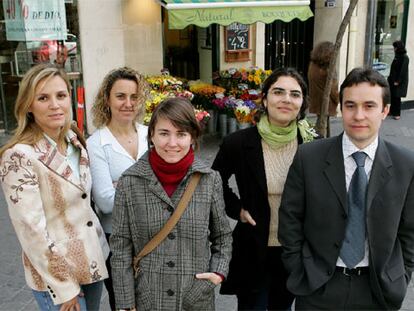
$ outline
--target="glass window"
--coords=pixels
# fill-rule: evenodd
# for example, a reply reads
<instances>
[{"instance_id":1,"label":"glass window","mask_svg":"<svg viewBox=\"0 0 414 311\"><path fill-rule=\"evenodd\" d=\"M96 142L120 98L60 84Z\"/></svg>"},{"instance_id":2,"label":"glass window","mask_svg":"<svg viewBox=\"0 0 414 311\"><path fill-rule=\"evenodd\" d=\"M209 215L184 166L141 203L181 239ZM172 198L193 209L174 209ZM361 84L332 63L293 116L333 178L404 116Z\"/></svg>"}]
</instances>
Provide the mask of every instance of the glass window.
<instances>
[{"instance_id":1,"label":"glass window","mask_svg":"<svg viewBox=\"0 0 414 311\"><path fill-rule=\"evenodd\" d=\"M0 87L1 119L0 129L11 131L17 126L13 115L14 107L14 102L17 96L19 82L23 76L33 65L44 62L54 63L64 68L68 72L76 95L76 86L81 84L81 62L79 40L79 28L77 6L79 0L29 0L25 1L15 0L2 0L0 4ZM75 96L72 97L76 106Z\"/></svg>"},{"instance_id":2,"label":"glass window","mask_svg":"<svg viewBox=\"0 0 414 311\"><path fill-rule=\"evenodd\" d=\"M377 11L375 35L375 42L373 62L373 68L381 72L384 76L388 76L391 64L394 57L394 52L392 43L397 40L405 40L405 35L407 20L408 0L379 0L377 3Z\"/></svg>"}]
</instances>

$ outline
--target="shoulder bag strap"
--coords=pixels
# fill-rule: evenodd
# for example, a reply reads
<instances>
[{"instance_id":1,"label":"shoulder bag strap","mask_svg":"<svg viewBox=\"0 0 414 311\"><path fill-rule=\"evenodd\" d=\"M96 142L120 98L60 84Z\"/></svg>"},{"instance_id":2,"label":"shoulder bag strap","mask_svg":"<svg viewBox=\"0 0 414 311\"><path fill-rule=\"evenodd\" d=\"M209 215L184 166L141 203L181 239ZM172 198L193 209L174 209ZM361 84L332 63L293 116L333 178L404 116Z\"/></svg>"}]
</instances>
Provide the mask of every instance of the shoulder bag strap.
<instances>
[{"instance_id":1,"label":"shoulder bag strap","mask_svg":"<svg viewBox=\"0 0 414 311\"><path fill-rule=\"evenodd\" d=\"M143 248L133 259L133 266L135 274L135 279L138 275L139 271L139 261L147 255L157 247L167 236L172 230L175 226L181 217L187 206L190 200L201 177L201 173L196 172L192 175L187 187L180 200L176 209L164 226Z\"/></svg>"}]
</instances>

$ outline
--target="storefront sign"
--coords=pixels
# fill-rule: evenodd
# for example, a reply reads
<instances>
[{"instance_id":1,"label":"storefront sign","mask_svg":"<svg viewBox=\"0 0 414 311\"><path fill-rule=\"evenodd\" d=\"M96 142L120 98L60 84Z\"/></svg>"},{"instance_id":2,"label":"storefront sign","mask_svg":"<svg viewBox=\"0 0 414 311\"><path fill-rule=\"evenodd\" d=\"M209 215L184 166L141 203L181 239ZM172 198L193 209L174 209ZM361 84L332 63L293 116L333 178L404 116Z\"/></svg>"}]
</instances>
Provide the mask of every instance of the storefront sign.
<instances>
[{"instance_id":1,"label":"storefront sign","mask_svg":"<svg viewBox=\"0 0 414 311\"><path fill-rule=\"evenodd\" d=\"M65 40L67 36L66 21L66 16L64 0L3 0L4 15L5 19L7 40L14 41L30 41L53 40Z\"/></svg>"},{"instance_id":2,"label":"storefront sign","mask_svg":"<svg viewBox=\"0 0 414 311\"><path fill-rule=\"evenodd\" d=\"M308 6L270 6L268 7L245 7L223 8L221 7L204 9L170 9L168 12L170 29L182 29L191 24L201 27L206 27L214 23L227 26L234 22L237 22L243 24L250 24L258 22L270 23L277 20L288 22L296 18L303 21L313 16L312 12Z\"/></svg>"}]
</instances>

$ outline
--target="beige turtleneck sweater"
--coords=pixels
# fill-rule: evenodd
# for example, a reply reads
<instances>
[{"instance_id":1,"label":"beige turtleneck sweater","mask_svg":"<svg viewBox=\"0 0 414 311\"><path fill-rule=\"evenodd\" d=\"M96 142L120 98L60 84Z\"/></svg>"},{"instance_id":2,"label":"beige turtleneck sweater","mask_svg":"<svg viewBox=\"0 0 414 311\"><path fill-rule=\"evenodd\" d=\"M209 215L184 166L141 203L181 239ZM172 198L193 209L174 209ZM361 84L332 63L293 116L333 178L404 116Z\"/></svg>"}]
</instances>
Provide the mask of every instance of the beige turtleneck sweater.
<instances>
[{"instance_id":1,"label":"beige turtleneck sweater","mask_svg":"<svg viewBox=\"0 0 414 311\"><path fill-rule=\"evenodd\" d=\"M298 147L298 142L296 139L279 148L273 148L262 139L262 144L267 185L268 193L268 199L270 207L270 226L269 231L268 246L280 246L280 244L277 236L278 226L278 211L280 206L282 193L289 169Z\"/></svg>"}]
</instances>

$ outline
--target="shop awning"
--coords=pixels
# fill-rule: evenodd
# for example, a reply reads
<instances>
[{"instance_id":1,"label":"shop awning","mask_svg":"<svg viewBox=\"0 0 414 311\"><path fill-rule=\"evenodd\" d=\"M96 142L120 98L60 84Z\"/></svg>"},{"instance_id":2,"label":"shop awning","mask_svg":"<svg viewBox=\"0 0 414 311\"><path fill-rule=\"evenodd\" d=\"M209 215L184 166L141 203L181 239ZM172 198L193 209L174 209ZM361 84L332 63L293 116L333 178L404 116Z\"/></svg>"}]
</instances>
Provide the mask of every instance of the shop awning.
<instances>
[{"instance_id":1,"label":"shop awning","mask_svg":"<svg viewBox=\"0 0 414 311\"><path fill-rule=\"evenodd\" d=\"M202 27L206 27L214 23L226 26L234 22L245 24L251 24L256 22L271 23L276 20L280 20L287 22L297 18L303 22L314 15L309 7L310 0L218 0L158 0L168 11L168 20L170 29L182 29L192 24Z\"/></svg>"}]
</instances>

